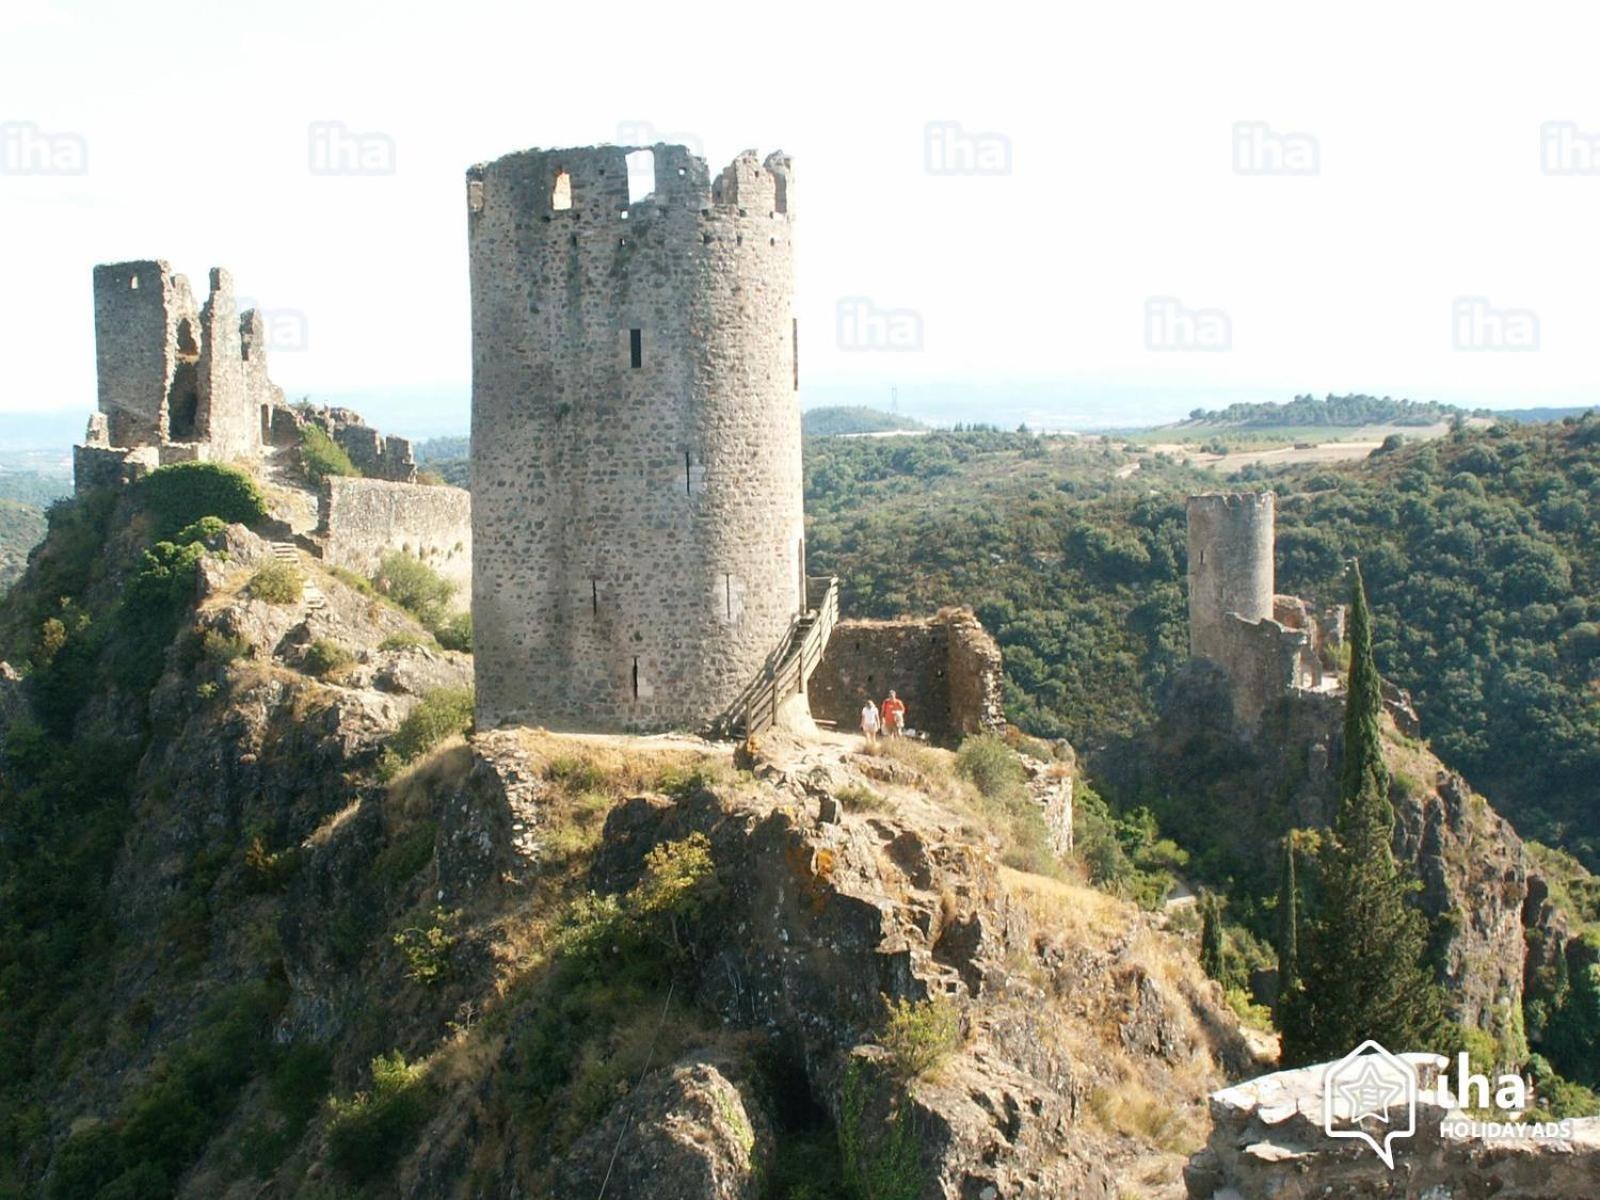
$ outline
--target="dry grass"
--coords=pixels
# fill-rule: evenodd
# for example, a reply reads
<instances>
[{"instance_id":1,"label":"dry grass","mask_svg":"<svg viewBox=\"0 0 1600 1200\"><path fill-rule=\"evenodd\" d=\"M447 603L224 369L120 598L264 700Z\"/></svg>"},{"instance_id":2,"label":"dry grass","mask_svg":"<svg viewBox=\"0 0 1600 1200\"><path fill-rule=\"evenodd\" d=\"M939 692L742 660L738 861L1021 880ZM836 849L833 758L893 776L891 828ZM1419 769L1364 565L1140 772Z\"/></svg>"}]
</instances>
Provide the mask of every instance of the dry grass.
<instances>
[{"instance_id":1,"label":"dry grass","mask_svg":"<svg viewBox=\"0 0 1600 1200\"><path fill-rule=\"evenodd\" d=\"M1130 924L1143 916L1135 906L1089 886L1002 867L1001 875L1008 891L1017 898L1041 928L1080 940L1091 938L1104 944L1124 933Z\"/></svg>"},{"instance_id":2,"label":"dry grass","mask_svg":"<svg viewBox=\"0 0 1600 1200\"><path fill-rule=\"evenodd\" d=\"M457 735L449 738L409 765L390 782L387 797L386 815L392 824L403 824L429 816L438 800L460 788L465 783L473 764L473 754L464 737Z\"/></svg>"},{"instance_id":3,"label":"dry grass","mask_svg":"<svg viewBox=\"0 0 1600 1200\"><path fill-rule=\"evenodd\" d=\"M1097 1087L1089 1097L1088 1108L1095 1121L1106 1131L1128 1137L1162 1152L1187 1155L1197 1151L1204 1143L1205 1130L1195 1111L1177 1106L1155 1094L1138 1079L1124 1078L1113 1085Z\"/></svg>"}]
</instances>

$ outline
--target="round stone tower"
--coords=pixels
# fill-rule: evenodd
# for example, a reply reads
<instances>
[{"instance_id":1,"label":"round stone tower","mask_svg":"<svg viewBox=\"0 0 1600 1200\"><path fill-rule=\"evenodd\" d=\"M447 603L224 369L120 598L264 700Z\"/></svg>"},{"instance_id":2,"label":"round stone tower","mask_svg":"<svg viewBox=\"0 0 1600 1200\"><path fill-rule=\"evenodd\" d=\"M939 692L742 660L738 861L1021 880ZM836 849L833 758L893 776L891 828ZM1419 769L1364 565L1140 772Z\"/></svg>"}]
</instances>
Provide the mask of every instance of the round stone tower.
<instances>
[{"instance_id":1,"label":"round stone tower","mask_svg":"<svg viewBox=\"0 0 1600 1200\"><path fill-rule=\"evenodd\" d=\"M796 322L793 309L792 172L786 156L743 153L712 182L705 163L682 146L523 151L470 169L467 175L473 335L472 477L475 668L479 727L528 722L554 728L639 731L703 727L722 714L785 642L806 597Z\"/></svg>"},{"instance_id":2,"label":"round stone tower","mask_svg":"<svg viewBox=\"0 0 1600 1200\"><path fill-rule=\"evenodd\" d=\"M1223 624L1231 612L1253 623L1273 616L1274 582L1275 497L1269 493L1198 494L1187 501L1189 610L1192 657L1228 662L1230 645Z\"/></svg>"}]
</instances>

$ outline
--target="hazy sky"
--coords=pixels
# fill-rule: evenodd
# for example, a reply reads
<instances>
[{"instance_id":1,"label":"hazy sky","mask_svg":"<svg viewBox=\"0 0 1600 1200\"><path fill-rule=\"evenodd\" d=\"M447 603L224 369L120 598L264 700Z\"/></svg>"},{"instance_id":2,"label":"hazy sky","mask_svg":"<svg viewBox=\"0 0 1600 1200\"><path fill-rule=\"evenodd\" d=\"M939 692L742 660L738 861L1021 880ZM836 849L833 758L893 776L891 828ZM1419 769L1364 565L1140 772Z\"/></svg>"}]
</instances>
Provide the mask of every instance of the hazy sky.
<instances>
[{"instance_id":1,"label":"hazy sky","mask_svg":"<svg viewBox=\"0 0 1600 1200\"><path fill-rule=\"evenodd\" d=\"M808 397L926 395L951 382L1019 387L1075 413L1346 390L1511 405L1600 399L1600 96L1594 60L1600 17L1592 4L1447 5L935 4L619 3L608 5L341 3L0 3L0 409L88 408L94 396L90 266L99 261L163 256L201 287L209 265L230 266L242 293L273 314L273 375L293 395L438 392L446 422L464 427L470 363L463 168L518 148L659 139L699 142L715 171L742 148L785 149L796 159L802 361Z\"/></svg>"}]
</instances>

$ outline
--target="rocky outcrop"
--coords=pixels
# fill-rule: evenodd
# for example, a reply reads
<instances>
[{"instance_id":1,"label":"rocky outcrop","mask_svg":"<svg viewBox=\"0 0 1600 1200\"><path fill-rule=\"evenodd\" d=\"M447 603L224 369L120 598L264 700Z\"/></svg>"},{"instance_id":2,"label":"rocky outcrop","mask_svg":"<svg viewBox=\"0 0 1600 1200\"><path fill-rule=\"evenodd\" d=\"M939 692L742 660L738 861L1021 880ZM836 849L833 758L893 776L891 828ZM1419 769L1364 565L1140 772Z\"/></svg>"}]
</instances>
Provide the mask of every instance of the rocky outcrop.
<instances>
[{"instance_id":1,"label":"rocky outcrop","mask_svg":"<svg viewBox=\"0 0 1600 1200\"><path fill-rule=\"evenodd\" d=\"M765 1175L772 1168L773 1138L768 1121L749 1088L736 1086L716 1064L691 1060L658 1073L616 1105L603 1121L585 1134L557 1168L557 1196L609 1196L617 1200L761 1200Z\"/></svg>"},{"instance_id":2,"label":"rocky outcrop","mask_svg":"<svg viewBox=\"0 0 1600 1200\"><path fill-rule=\"evenodd\" d=\"M1395 1151L1392 1170L1364 1139L1329 1136L1324 1132L1323 1093L1331 1063L1275 1074L1217 1092L1209 1101L1214 1128L1207 1146L1192 1158L1184 1173L1191 1200L1346 1200L1391 1197L1413 1200L1573 1200L1596 1195L1600 1182L1600 1117L1540 1126L1546 1137L1456 1135L1457 1118L1433 1085L1439 1060L1430 1055L1407 1055L1419 1078L1414 1137L1402 1134L1411 1125L1407 1104L1393 1103L1359 1127Z\"/></svg>"},{"instance_id":3,"label":"rocky outcrop","mask_svg":"<svg viewBox=\"0 0 1600 1200\"><path fill-rule=\"evenodd\" d=\"M1241 876L1258 871L1253 887L1274 889L1282 836L1291 828L1326 828L1335 815L1342 744L1343 697L1335 694L1306 693L1284 698L1264 712L1256 739L1241 738L1229 715L1227 677L1208 663L1189 667L1175 679L1153 732L1100 756L1099 777L1113 794L1147 803L1149 795L1182 795L1182 807L1157 807L1163 830L1188 848L1222 852ZM1565 939L1551 906L1530 902L1529 857L1511 825L1418 741L1386 724L1385 752L1392 776L1390 796L1396 816L1394 852L1423 885L1417 900L1430 922L1443 977L1457 1019L1490 1032L1513 1054L1519 1053L1522 1007L1530 941L1550 955Z\"/></svg>"}]
</instances>

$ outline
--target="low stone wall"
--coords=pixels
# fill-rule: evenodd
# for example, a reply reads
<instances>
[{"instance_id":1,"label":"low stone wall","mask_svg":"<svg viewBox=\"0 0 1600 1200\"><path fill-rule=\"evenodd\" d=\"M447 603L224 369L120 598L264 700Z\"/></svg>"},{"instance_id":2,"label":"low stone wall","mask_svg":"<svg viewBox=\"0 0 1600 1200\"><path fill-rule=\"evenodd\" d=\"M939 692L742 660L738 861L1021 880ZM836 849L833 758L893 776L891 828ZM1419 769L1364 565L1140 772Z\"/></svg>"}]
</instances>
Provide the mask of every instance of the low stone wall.
<instances>
[{"instance_id":1,"label":"low stone wall","mask_svg":"<svg viewBox=\"0 0 1600 1200\"><path fill-rule=\"evenodd\" d=\"M1431 1055L1405 1054L1398 1061L1416 1073L1418 1091L1413 1124L1409 1104L1394 1103L1361 1125L1381 1144L1392 1134L1393 1170L1366 1143L1351 1137L1328 1138L1322 1126L1323 1093L1330 1070L1348 1071L1329 1063L1265 1076L1213 1094L1209 1103L1214 1128L1207 1146L1190 1159L1184 1174L1190 1200L1321 1200L1346 1197L1495 1198L1499 1200L1569 1200L1594 1196L1600 1175L1600 1117L1571 1121L1547 1140L1456 1133L1456 1116L1437 1091L1438 1064Z\"/></svg>"},{"instance_id":2,"label":"low stone wall","mask_svg":"<svg viewBox=\"0 0 1600 1200\"><path fill-rule=\"evenodd\" d=\"M457 586L452 606L463 611L470 604L472 556L470 494L459 488L367 479L329 477L320 491L318 532L325 562L369 576L386 554L399 551L416 556Z\"/></svg>"},{"instance_id":3,"label":"low stone wall","mask_svg":"<svg viewBox=\"0 0 1600 1200\"><path fill-rule=\"evenodd\" d=\"M833 723L844 732L858 729L860 709L868 696L880 704L892 688L907 704L907 729L924 732L936 743L955 744L968 734L1002 727L1002 663L999 648L970 609L947 609L928 619L840 621L808 688L812 717Z\"/></svg>"}]
</instances>

